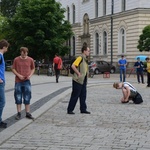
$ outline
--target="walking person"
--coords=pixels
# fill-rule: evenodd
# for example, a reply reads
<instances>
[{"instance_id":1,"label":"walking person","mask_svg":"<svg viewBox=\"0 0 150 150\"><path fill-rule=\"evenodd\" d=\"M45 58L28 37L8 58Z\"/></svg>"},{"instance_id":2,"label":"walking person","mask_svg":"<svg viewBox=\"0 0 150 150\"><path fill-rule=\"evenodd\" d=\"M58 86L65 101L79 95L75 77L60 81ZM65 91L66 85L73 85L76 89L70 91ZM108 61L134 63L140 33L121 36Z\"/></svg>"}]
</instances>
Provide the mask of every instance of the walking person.
<instances>
[{"instance_id":1,"label":"walking person","mask_svg":"<svg viewBox=\"0 0 150 150\"><path fill-rule=\"evenodd\" d=\"M2 119L2 115L5 104L5 63L3 54L6 52L7 52L9 45L9 43L4 39L0 41L0 128L7 128L7 123L3 122Z\"/></svg>"},{"instance_id":2,"label":"walking person","mask_svg":"<svg viewBox=\"0 0 150 150\"><path fill-rule=\"evenodd\" d=\"M59 54L55 54L55 56L53 60L53 69L55 72L56 79L56 83L60 82L59 81L58 82L60 74L60 70L62 69L62 59L57 55Z\"/></svg>"},{"instance_id":3,"label":"walking person","mask_svg":"<svg viewBox=\"0 0 150 150\"><path fill-rule=\"evenodd\" d=\"M126 71L127 61L124 57L124 55L122 55L120 60L118 62L119 67L120 71L120 82L125 82L126 78Z\"/></svg>"},{"instance_id":4,"label":"walking person","mask_svg":"<svg viewBox=\"0 0 150 150\"><path fill-rule=\"evenodd\" d=\"M140 82L140 78L141 76L141 81L144 85L144 80L143 71L143 67L144 65L142 61L141 62L139 56L137 59L137 62L135 62L134 67L136 68L137 80L139 84Z\"/></svg>"},{"instance_id":5,"label":"walking person","mask_svg":"<svg viewBox=\"0 0 150 150\"><path fill-rule=\"evenodd\" d=\"M146 59L147 65L146 69L147 71L147 87L150 87L150 58L148 56Z\"/></svg>"},{"instance_id":6,"label":"walking person","mask_svg":"<svg viewBox=\"0 0 150 150\"><path fill-rule=\"evenodd\" d=\"M13 62L12 71L16 76L15 77L15 84L14 95L15 101L17 108L17 114L15 118L17 120L21 119L21 106L23 102L25 106L26 118L30 119L34 119L32 115L30 113L30 109L31 91L31 86L30 79L33 74L35 70L35 66L34 61L31 57L28 56L28 48L26 47L21 47L20 49L20 53L21 55L15 58Z\"/></svg>"},{"instance_id":7,"label":"walking person","mask_svg":"<svg viewBox=\"0 0 150 150\"><path fill-rule=\"evenodd\" d=\"M72 79L72 91L70 99L67 110L68 115L69 114L76 114L73 112L77 102L78 98L80 99L80 112L86 114L90 114L89 110L88 112L87 109L86 101L87 91L86 87L87 85L88 69L87 57L89 56L90 52L89 47L88 49L87 45L83 45L82 50L81 48L82 55L76 58L76 59L71 66L74 71L74 73Z\"/></svg>"}]
</instances>

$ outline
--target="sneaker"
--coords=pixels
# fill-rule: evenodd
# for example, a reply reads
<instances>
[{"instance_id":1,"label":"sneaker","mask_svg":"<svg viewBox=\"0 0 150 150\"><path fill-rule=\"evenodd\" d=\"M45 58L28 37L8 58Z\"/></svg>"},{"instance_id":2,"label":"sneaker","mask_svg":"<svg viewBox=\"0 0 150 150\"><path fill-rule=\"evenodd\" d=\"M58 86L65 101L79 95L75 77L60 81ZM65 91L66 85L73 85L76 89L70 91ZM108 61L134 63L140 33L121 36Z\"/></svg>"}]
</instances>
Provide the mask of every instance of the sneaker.
<instances>
[{"instance_id":1,"label":"sneaker","mask_svg":"<svg viewBox=\"0 0 150 150\"><path fill-rule=\"evenodd\" d=\"M7 128L7 123L1 122L0 124L0 128Z\"/></svg>"},{"instance_id":2,"label":"sneaker","mask_svg":"<svg viewBox=\"0 0 150 150\"><path fill-rule=\"evenodd\" d=\"M15 118L16 120L20 120L21 118L21 113L19 111Z\"/></svg>"},{"instance_id":3,"label":"sneaker","mask_svg":"<svg viewBox=\"0 0 150 150\"><path fill-rule=\"evenodd\" d=\"M26 118L34 120L34 118L30 113L26 113Z\"/></svg>"}]
</instances>

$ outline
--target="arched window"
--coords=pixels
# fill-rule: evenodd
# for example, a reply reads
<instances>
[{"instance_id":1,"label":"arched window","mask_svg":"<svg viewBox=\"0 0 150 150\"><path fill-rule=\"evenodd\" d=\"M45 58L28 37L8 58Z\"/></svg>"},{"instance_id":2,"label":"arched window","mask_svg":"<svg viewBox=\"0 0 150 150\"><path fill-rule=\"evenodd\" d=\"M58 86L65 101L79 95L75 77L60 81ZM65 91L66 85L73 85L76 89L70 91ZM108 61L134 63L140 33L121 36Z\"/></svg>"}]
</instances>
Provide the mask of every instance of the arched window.
<instances>
[{"instance_id":1,"label":"arched window","mask_svg":"<svg viewBox=\"0 0 150 150\"><path fill-rule=\"evenodd\" d=\"M67 20L70 21L70 10L68 6L67 9Z\"/></svg>"},{"instance_id":2,"label":"arched window","mask_svg":"<svg viewBox=\"0 0 150 150\"><path fill-rule=\"evenodd\" d=\"M106 55L107 53L107 32L105 30L103 33L103 54Z\"/></svg>"},{"instance_id":3,"label":"arched window","mask_svg":"<svg viewBox=\"0 0 150 150\"><path fill-rule=\"evenodd\" d=\"M105 0L103 0L103 15L106 15L106 11L107 5L106 6L107 1Z\"/></svg>"},{"instance_id":4,"label":"arched window","mask_svg":"<svg viewBox=\"0 0 150 150\"><path fill-rule=\"evenodd\" d=\"M119 49L120 53L125 53L126 51L126 34L124 29L122 27L120 30L119 37L119 41L118 39L119 43Z\"/></svg>"},{"instance_id":5,"label":"arched window","mask_svg":"<svg viewBox=\"0 0 150 150\"><path fill-rule=\"evenodd\" d=\"M76 14L75 9L75 5L73 5L73 23L75 23L75 12Z\"/></svg>"},{"instance_id":6,"label":"arched window","mask_svg":"<svg viewBox=\"0 0 150 150\"><path fill-rule=\"evenodd\" d=\"M73 56L75 56L75 37L73 35Z\"/></svg>"},{"instance_id":7,"label":"arched window","mask_svg":"<svg viewBox=\"0 0 150 150\"><path fill-rule=\"evenodd\" d=\"M99 53L99 44L100 46L99 41L99 34L97 32L95 35L95 54L98 55Z\"/></svg>"},{"instance_id":8,"label":"arched window","mask_svg":"<svg viewBox=\"0 0 150 150\"><path fill-rule=\"evenodd\" d=\"M122 11L125 11L126 9L126 0L122 0Z\"/></svg>"},{"instance_id":9,"label":"arched window","mask_svg":"<svg viewBox=\"0 0 150 150\"><path fill-rule=\"evenodd\" d=\"M95 17L98 17L98 0L95 0Z\"/></svg>"}]
</instances>

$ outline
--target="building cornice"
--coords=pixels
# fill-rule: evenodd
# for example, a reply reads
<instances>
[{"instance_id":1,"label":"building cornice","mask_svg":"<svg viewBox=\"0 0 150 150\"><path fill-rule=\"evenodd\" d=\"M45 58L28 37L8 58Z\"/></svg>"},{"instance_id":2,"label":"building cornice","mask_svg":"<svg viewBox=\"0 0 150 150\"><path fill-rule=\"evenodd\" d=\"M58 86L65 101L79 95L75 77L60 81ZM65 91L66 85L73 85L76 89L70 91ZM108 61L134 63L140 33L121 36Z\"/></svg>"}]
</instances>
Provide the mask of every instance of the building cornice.
<instances>
[{"instance_id":1,"label":"building cornice","mask_svg":"<svg viewBox=\"0 0 150 150\"><path fill-rule=\"evenodd\" d=\"M112 15L110 15L112 14L108 15L92 19L90 19L90 23L92 24L104 21L106 21L110 20L111 16L113 17L113 19L125 17L137 14L150 14L150 8L139 8L135 9L122 12L116 13Z\"/></svg>"}]
</instances>

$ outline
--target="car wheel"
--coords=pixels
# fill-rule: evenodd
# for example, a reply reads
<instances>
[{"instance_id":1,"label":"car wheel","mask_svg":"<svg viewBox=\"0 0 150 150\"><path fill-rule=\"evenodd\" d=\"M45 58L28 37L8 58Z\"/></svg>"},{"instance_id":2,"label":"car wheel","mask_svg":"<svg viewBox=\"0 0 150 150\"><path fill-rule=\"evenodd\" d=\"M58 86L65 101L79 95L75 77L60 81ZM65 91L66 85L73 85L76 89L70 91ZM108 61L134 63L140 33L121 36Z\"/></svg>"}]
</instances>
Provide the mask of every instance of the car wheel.
<instances>
[{"instance_id":1,"label":"car wheel","mask_svg":"<svg viewBox=\"0 0 150 150\"><path fill-rule=\"evenodd\" d=\"M115 70L112 68L110 71L110 73L115 73Z\"/></svg>"},{"instance_id":2,"label":"car wheel","mask_svg":"<svg viewBox=\"0 0 150 150\"><path fill-rule=\"evenodd\" d=\"M95 69L95 74L99 74L99 70L97 69Z\"/></svg>"}]
</instances>

